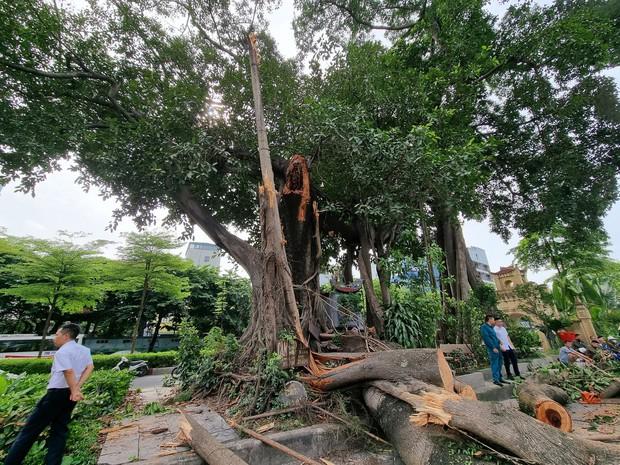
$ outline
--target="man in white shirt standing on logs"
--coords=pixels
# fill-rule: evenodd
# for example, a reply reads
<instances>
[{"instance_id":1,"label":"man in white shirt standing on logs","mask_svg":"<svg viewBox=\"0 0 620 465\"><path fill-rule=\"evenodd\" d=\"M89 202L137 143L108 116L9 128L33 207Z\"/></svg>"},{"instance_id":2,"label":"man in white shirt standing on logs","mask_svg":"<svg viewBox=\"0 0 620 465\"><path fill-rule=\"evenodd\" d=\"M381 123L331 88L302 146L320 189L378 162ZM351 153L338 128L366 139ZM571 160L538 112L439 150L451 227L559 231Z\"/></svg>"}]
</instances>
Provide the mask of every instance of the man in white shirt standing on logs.
<instances>
[{"instance_id":1,"label":"man in white shirt standing on logs","mask_svg":"<svg viewBox=\"0 0 620 465\"><path fill-rule=\"evenodd\" d=\"M66 323L55 333L54 344L60 349L55 353L47 392L39 401L11 447L5 460L4 465L20 465L34 443L46 427L51 426L47 442L47 452L44 465L61 465L66 442L71 415L76 403L84 398L81 388L93 371L94 367L89 349L76 343L76 339L80 331L80 327L73 323Z\"/></svg>"},{"instance_id":2,"label":"man in white shirt standing on logs","mask_svg":"<svg viewBox=\"0 0 620 465\"><path fill-rule=\"evenodd\" d=\"M520 377L520 373L515 348L512 342L502 319L496 319L494 329L497 336L500 342L500 346L502 353L506 374L508 379L515 379L511 373L510 366L512 364L514 375Z\"/></svg>"}]
</instances>

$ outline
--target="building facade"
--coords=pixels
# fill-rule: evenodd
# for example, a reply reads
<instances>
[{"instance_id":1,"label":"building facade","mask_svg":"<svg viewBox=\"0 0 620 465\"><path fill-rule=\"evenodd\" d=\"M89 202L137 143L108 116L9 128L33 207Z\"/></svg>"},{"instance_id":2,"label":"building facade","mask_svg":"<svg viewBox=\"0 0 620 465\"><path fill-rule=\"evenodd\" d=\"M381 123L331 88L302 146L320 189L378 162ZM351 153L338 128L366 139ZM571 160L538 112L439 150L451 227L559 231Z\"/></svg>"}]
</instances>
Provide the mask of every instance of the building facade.
<instances>
[{"instance_id":1,"label":"building facade","mask_svg":"<svg viewBox=\"0 0 620 465\"><path fill-rule=\"evenodd\" d=\"M516 294L515 288L520 285L528 283L526 271L514 266L500 267L500 271L492 273L496 289L499 309L511 319L524 326L531 327L530 321L533 325L540 325L542 322L536 314L528 309L535 305L537 312L543 312L549 316L558 317L559 315L556 309L541 302L527 302ZM565 328L580 334L585 341L596 335L588 308L579 303L576 313L576 318L570 328ZM549 349L549 344L543 333L538 331L544 349Z\"/></svg>"},{"instance_id":2,"label":"building facade","mask_svg":"<svg viewBox=\"0 0 620 465\"><path fill-rule=\"evenodd\" d=\"M485 250L481 248L472 246L467 248L469 255L475 266L476 271L480 279L485 283L494 284L487 256Z\"/></svg>"},{"instance_id":3,"label":"building facade","mask_svg":"<svg viewBox=\"0 0 620 465\"><path fill-rule=\"evenodd\" d=\"M221 257L221 249L214 244L202 242L190 242L187 247L185 254L185 258L189 259L197 266L211 265L219 270Z\"/></svg>"}]
</instances>

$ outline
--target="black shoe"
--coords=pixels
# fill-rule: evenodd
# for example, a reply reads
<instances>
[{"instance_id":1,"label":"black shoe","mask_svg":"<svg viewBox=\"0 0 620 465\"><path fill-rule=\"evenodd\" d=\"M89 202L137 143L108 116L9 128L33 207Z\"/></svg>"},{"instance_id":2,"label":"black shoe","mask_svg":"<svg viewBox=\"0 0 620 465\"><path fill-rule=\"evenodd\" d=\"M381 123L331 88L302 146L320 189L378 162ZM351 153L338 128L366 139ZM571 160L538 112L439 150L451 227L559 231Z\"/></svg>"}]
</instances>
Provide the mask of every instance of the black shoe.
<instances>
[{"instance_id":1,"label":"black shoe","mask_svg":"<svg viewBox=\"0 0 620 465\"><path fill-rule=\"evenodd\" d=\"M498 386L501 387L504 385L499 381L493 381L493 385L494 384Z\"/></svg>"},{"instance_id":2,"label":"black shoe","mask_svg":"<svg viewBox=\"0 0 620 465\"><path fill-rule=\"evenodd\" d=\"M512 384L511 382L504 379L500 379L500 383L503 385L507 385Z\"/></svg>"},{"instance_id":3,"label":"black shoe","mask_svg":"<svg viewBox=\"0 0 620 465\"><path fill-rule=\"evenodd\" d=\"M508 380L514 380L514 376L510 374L507 376ZM519 376L518 374L517 376Z\"/></svg>"}]
</instances>

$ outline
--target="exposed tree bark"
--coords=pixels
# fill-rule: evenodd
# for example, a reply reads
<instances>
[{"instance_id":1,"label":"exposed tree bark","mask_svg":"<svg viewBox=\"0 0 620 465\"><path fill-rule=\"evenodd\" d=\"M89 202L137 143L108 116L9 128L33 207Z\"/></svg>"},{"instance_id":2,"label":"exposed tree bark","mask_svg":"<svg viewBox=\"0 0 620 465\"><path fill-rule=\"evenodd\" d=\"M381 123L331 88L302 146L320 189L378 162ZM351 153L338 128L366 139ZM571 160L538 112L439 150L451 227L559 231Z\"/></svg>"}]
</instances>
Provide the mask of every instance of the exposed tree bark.
<instances>
[{"instance_id":1,"label":"exposed tree bark","mask_svg":"<svg viewBox=\"0 0 620 465\"><path fill-rule=\"evenodd\" d=\"M620 462L620 447L583 439L579 437L559 430L536 420L522 412L514 410L508 411L501 403L469 400L427 383L416 380L408 380L406 384L396 385L386 381L372 382L371 385L411 405L417 411L409 420L414 424L420 426L431 424L446 425L476 436L488 444L498 445L519 458L541 465L557 464L568 465L615 465Z\"/></svg>"},{"instance_id":2,"label":"exposed tree bark","mask_svg":"<svg viewBox=\"0 0 620 465\"><path fill-rule=\"evenodd\" d=\"M161 325L163 318L163 312L159 312L158 315L155 327L153 333L153 334L149 343L148 352L152 352L154 349L158 338Z\"/></svg>"},{"instance_id":3,"label":"exposed tree bark","mask_svg":"<svg viewBox=\"0 0 620 465\"><path fill-rule=\"evenodd\" d=\"M526 413L534 415L536 419L561 430L567 432L572 431L572 419L569 413L563 406L569 402L570 398L566 392L557 387L546 384L539 384L528 380L517 387L518 400L520 409Z\"/></svg>"},{"instance_id":4,"label":"exposed tree bark","mask_svg":"<svg viewBox=\"0 0 620 465\"><path fill-rule=\"evenodd\" d=\"M217 246L224 250L247 272L250 277L255 276L260 277L260 252L247 242L231 233L212 215L211 211L196 198L188 186L181 186L176 197L177 202L181 209L191 220L202 228L209 236L214 241Z\"/></svg>"},{"instance_id":5,"label":"exposed tree bark","mask_svg":"<svg viewBox=\"0 0 620 465\"><path fill-rule=\"evenodd\" d=\"M280 205L281 218L285 237L287 258L290 265L293 283L295 287L295 296L300 309L302 326L304 334L319 332L327 328L319 290L320 259L322 252L320 238L320 230L318 206L311 189L311 178L306 159L300 155L294 155L290 161L286 174Z\"/></svg>"},{"instance_id":6,"label":"exposed tree bark","mask_svg":"<svg viewBox=\"0 0 620 465\"><path fill-rule=\"evenodd\" d=\"M396 381L411 378L421 379L435 385L440 386L453 393L454 379L450 368L441 350L433 349L406 349L369 353L364 358L333 369L308 379L311 385L322 390L332 390L354 385L359 383L376 380L392 380Z\"/></svg>"},{"instance_id":7,"label":"exposed tree bark","mask_svg":"<svg viewBox=\"0 0 620 465\"><path fill-rule=\"evenodd\" d=\"M55 309L56 301L56 296L53 301L49 306L49 308L46 319L43 329L42 333L42 337L38 354L37 358L41 358L42 354L45 349L45 344L48 333L49 328L52 315Z\"/></svg>"},{"instance_id":8,"label":"exposed tree bark","mask_svg":"<svg viewBox=\"0 0 620 465\"><path fill-rule=\"evenodd\" d=\"M244 357L253 357L264 349L272 352L277 350L277 336L280 329L293 329L297 337L302 343L306 344L295 296L292 278L286 254L278 205L278 197L275 187L274 178L269 149L261 93L255 37L253 33L249 38L250 70L254 101L259 154L262 178L262 184L259 188L259 197L261 221L261 296L262 300L258 311L253 312L250 331L244 334Z\"/></svg>"},{"instance_id":9,"label":"exposed tree bark","mask_svg":"<svg viewBox=\"0 0 620 465\"><path fill-rule=\"evenodd\" d=\"M449 296L459 301L467 300L472 289L478 287L481 283L467 249L461 225L446 208L440 206L434 209L437 229L437 242L444 252L447 278L449 283L447 289ZM442 340L450 340L458 343L467 342L472 332L472 323L468 315L457 314L456 309L445 308L444 311L449 311L457 318L458 324L455 334L445 334L447 328L442 328Z\"/></svg>"},{"instance_id":10,"label":"exposed tree bark","mask_svg":"<svg viewBox=\"0 0 620 465\"><path fill-rule=\"evenodd\" d=\"M143 286L139 308L138 314L136 320L132 334L131 342L131 346L130 353L134 354L138 335L139 334L142 317L144 310L146 298L148 292L149 286L149 279L150 261L147 260L146 264L147 272L144 277Z\"/></svg>"},{"instance_id":11,"label":"exposed tree bark","mask_svg":"<svg viewBox=\"0 0 620 465\"><path fill-rule=\"evenodd\" d=\"M460 465L465 463L464 457L454 453L454 448L450 448L450 441L455 442L461 441L458 435L438 425L430 425L423 427L413 425L409 420L410 416L415 413L411 406L373 387L364 390L364 400L367 407L397 452L405 465Z\"/></svg>"},{"instance_id":12,"label":"exposed tree bark","mask_svg":"<svg viewBox=\"0 0 620 465\"><path fill-rule=\"evenodd\" d=\"M353 282L353 273L352 271L355 254L355 249L353 245L347 243L345 257L344 255L343 272L343 279L345 284L349 284Z\"/></svg>"},{"instance_id":13,"label":"exposed tree bark","mask_svg":"<svg viewBox=\"0 0 620 465\"><path fill-rule=\"evenodd\" d=\"M367 304L367 325L374 328L380 337L384 331L384 314L383 309L380 304L374 291L372 278L370 252L372 241L369 237L369 233L366 227L360 222L358 222L358 228L360 240L360 247L358 255L358 264L366 296Z\"/></svg>"}]
</instances>

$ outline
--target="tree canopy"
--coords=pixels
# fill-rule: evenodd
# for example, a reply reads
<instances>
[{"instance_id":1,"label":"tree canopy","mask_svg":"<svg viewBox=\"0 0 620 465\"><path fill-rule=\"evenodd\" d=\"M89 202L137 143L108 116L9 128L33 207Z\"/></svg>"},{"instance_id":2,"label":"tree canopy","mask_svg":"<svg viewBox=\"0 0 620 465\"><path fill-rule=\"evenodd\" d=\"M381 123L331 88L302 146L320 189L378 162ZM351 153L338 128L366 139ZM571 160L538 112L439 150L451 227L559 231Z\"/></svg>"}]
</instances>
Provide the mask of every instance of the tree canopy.
<instances>
[{"instance_id":1,"label":"tree canopy","mask_svg":"<svg viewBox=\"0 0 620 465\"><path fill-rule=\"evenodd\" d=\"M617 198L617 176L620 169L620 108L614 83L600 73L619 64L618 1L558 1L542 6L526 1L509 6L501 19L492 15L481 0L369 1L297 0L295 27L302 58L284 60L266 29L266 15L275 2L189 0L169 2L101 0L73 10L42 0L19 0L0 5L0 57L1 181L18 180L27 192L63 159L71 156L85 186L94 184L121 203L114 220L129 214L142 225L152 222L155 207L168 207L170 222L199 225L249 273L256 289L260 279L256 187L260 179L244 37L251 28L259 33L263 100L277 185L283 186L292 154L303 153L310 169L312 198L318 202L324 246L322 261L350 249L368 263L388 254L401 230L416 230L424 219L445 251L447 274L459 278L453 296L466 299L470 269L466 263L459 218L489 218L493 229L506 238L513 227L521 234L547 234L557 224L575 236L585 229L602 230L601 218ZM250 243L232 235L227 226L234 226L250 233Z\"/></svg>"}]
</instances>

